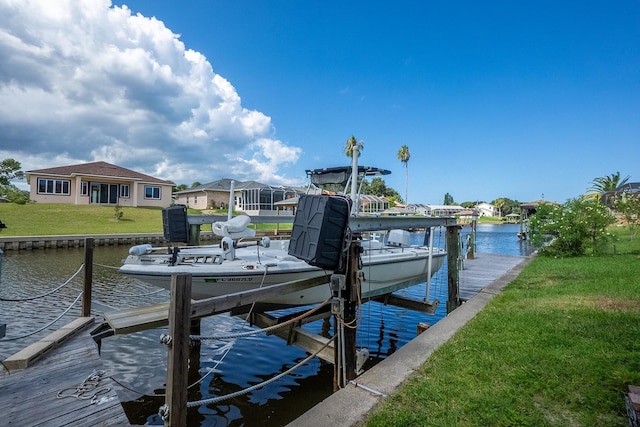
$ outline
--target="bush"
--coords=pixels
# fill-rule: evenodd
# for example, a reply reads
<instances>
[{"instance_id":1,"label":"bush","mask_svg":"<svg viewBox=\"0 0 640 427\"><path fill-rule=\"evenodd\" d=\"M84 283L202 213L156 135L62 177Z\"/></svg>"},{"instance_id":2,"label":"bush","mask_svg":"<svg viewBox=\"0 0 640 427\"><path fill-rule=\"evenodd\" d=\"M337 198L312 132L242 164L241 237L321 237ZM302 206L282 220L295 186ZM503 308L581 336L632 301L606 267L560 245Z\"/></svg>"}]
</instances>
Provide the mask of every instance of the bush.
<instances>
[{"instance_id":1,"label":"bush","mask_svg":"<svg viewBox=\"0 0 640 427\"><path fill-rule=\"evenodd\" d=\"M612 235L607 232L607 227L612 224L615 220L606 207L595 200L573 199L562 205L544 203L538 206L535 214L531 216L529 225L532 243L539 249L541 254L563 257L584 255L589 248L594 253L599 253L609 241L613 239Z\"/></svg>"}]
</instances>

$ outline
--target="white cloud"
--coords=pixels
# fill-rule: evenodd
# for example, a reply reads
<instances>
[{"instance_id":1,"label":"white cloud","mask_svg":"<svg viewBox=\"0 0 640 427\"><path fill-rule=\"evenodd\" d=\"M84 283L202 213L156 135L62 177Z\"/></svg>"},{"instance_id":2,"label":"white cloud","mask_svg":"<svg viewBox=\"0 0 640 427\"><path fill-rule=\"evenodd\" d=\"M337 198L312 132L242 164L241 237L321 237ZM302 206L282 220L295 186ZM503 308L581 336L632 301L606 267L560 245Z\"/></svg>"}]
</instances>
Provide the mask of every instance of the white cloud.
<instances>
[{"instance_id":1,"label":"white cloud","mask_svg":"<svg viewBox=\"0 0 640 427\"><path fill-rule=\"evenodd\" d=\"M0 0L0 151L22 163L23 170L27 170L85 161L103 160L180 183L205 182L225 176L241 179L253 179L272 184L292 183L280 171L296 162L301 150L275 139L271 118L261 112L244 108L240 97L230 82L214 72L210 62L202 54L186 48L180 38L156 19L133 14L126 6L116 7L106 0ZM237 167L229 168L229 159L239 163Z\"/></svg>"}]
</instances>

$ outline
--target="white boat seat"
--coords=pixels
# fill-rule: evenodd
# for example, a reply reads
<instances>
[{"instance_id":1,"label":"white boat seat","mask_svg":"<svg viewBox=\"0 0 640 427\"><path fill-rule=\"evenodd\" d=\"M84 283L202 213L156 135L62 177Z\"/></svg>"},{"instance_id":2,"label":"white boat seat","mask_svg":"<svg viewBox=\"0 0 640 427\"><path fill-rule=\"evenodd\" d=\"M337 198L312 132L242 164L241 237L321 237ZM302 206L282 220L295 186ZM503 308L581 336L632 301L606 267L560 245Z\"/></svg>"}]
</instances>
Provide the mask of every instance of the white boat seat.
<instances>
[{"instance_id":1,"label":"white boat seat","mask_svg":"<svg viewBox=\"0 0 640 427\"><path fill-rule=\"evenodd\" d=\"M214 234L224 237L229 237L233 239L237 239L249 237L254 237L256 233L254 229L247 228L251 221L250 217L246 215L240 215L225 221L220 221L213 223L212 228Z\"/></svg>"}]
</instances>

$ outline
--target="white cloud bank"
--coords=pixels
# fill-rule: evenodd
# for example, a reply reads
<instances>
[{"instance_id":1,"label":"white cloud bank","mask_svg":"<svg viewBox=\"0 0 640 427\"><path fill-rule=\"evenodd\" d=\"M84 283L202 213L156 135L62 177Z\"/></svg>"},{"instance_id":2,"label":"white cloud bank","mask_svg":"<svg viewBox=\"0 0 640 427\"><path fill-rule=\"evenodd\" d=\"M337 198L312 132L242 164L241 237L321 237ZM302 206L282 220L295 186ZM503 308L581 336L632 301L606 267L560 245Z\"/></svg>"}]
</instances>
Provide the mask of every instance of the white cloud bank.
<instances>
[{"instance_id":1,"label":"white cloud bank","mask_svg":"<svg viewBox=\"0 0 640 427\"><path fill-rule=\"evenodd\" d=\"M109 0L0 0L0 159L13 158L21 162L23 170L102 160L179 183L206 182L223 177L259 181L272 184L294 184L278 172L297 161L302 150L275 139L270 117L243 107L239 96L230 82L214 72L212 66L202 54L186 48L177 35L156 19L132 14L128 7L114 7Z\"/></svg>"}]
</instances>

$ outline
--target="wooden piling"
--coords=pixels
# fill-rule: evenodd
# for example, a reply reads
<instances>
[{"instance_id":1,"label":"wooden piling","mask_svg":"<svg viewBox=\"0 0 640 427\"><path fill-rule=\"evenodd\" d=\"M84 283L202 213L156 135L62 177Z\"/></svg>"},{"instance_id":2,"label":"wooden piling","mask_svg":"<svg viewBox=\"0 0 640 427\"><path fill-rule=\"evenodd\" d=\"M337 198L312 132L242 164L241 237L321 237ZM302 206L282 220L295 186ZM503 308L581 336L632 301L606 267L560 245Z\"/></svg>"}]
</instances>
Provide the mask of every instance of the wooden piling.
<instances>
[{"instance_id":1,"label":"wooden piling","mask_svg":"<svg viewBox=\"0 0 640 427\"><path fill-rule=\"evenodd\" d=\"M85 248L84 267L84 281L82 303L82 312L81 317L87 317L91 316L92 285L93 257L94 241L94 237L86 237L84 244Z\"/></svg>"},{"instance_id":2,"label":"wooden piling","mask_svg":"<svg viewBox=\"0 0 640 427\"><path fill-rule=\"evenodd\" d=\"M187 398L188 376L189 344L191 289L191 274L173 274L171 280L171 288L169 314L169 333L170 341L168 342L167 379L166 400L165 405L168 412L163 418L165 426L185 426L187 418Z\"/></svg>"},{"instance_id":3,"label":"wooden piling","mask_svg":"<svg viewBox=\"0 0 640 427\"><path fill-rule=\"evenodd\" d=\"M460 254L458 242L460 237L460 226L456 225L451 226L447 226L446 237L448 273L448 298L446 307L448 315L451 312L461 304L459 288L459 276L458 261Z\"/></svg>"}]
</instances>

